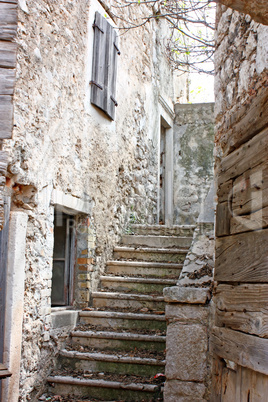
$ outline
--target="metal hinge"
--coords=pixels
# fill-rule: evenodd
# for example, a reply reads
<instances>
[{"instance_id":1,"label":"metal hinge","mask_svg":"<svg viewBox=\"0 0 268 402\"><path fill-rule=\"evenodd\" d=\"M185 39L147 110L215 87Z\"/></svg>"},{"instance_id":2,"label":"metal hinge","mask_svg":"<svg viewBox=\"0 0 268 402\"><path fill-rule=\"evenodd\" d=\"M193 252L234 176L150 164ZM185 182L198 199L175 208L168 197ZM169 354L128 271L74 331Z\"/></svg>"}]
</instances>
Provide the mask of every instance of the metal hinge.
<instances>
[{"instance_id":1,"label":"metal hinge","mask_svg":"<svg viewBox=\"0 0 268 402\"><path fill-rule=\"evenodd\" d=\"M104 33L104 30L97 25L98 24L93 23L92 27L93 26L94 29L96 26L97 29L103 33Z\"/></svg>"},{"instance_id":2,"label":"metal hinge","mask_svg":"<svg viewBox=\"0 0 268 402\"><path fill-rule=\"evenodd\" d=\"M118 106L118 104L114 97L112 96L110 96L110 99L114 102L115 106Z\"/></svg>"},{"instance_id":3,"label":"metal hinge","mask_svg":"<svg viewBox=\"0 0 268 402\"><path fill-rule=\"evenodd\" d=\"M115 42L114 41L114 46L117 51L117 54L120 55L121 54L119 49Z\"/></svg>"},{"instance_id":4,"label":"metal hinge","mask_svg":"<svg viewBox=\"0 0 268 402\"><path fill-rule=\"evenodd\" d=\"M92 80L91 79L90 84L91 84L96 86L102 90L103 90L103 87L99 84L96 82Z\"/></svg>"}]
</instances>

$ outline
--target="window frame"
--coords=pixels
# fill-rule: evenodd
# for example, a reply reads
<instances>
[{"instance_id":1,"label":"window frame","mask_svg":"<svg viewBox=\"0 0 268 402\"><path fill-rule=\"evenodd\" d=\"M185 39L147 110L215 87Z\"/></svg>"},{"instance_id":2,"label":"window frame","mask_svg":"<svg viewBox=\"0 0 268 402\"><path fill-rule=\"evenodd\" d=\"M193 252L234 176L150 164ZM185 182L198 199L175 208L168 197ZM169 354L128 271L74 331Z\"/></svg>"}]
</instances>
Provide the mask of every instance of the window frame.
<instances>
[{"instance_id":1,"label":"window frame","mask_svg":"<svg viewBox=\"0 0 268 402\"><path fill-rule=\"evenodd\" d=\"M61 307L72 306L74 299L74 279L75 257L75 225L73 224L75 221L75 217L58 210L55 210L54 217L54 240L52 266L52 275L51 298L51 307ZM63 299L53 300L53 276L54 262L58 262L64 262L63 288ZM65 231L65 250L64 257L55 257L55 227L58 221L60 216L62 220L66 220Z\"/></svg>"}]
</instances>

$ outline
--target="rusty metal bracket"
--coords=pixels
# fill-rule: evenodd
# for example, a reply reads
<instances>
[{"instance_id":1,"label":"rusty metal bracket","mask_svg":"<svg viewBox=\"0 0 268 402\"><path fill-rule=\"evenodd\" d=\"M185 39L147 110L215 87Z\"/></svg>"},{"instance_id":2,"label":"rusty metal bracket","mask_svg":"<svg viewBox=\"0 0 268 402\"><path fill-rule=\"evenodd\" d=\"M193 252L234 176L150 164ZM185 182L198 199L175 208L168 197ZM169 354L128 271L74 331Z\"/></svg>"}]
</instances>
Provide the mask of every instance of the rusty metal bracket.
<instances>
[{"instance_id":1,"label":"rusty metal bracket","mask_svg":"<svg viewBox=\"0 0 268 402\"><path fill-rule=\"evenodd\" d=\"M104 30L97 25L98 24L93 23L92 27L93 26L94 29L96 26L97 29L103 33L104 33Z\"/></svg>"},{"instance_id":2,"label":"rusty metal bracket","mask_svg":"<svg viewBox=\"0 0 268 402\"><path fill-rule=\"evenodd\" d=\"M114 97L112 96L110 96L110 98L113 102L115 105L116 106L118 106L118 104Z\"/></svg>"},{"instance_id":3,"label":"rusty metal bracket","mask_svg":"<svg viewBox=\"0 0 268 402\"><path fill-rule=\"evenodd\" d=\"M101 89L102 91L103 89L103 87L99 84L96 82L92 80L89 82L89 84L94 85Z\"/></svg>"},{"instance_id":4,"label":"rusty metal bracket","mask_svg":"<svg viewBox=\"0 0 268 402\"><path fill-rule=\"evenodd\" d=\"M114 41L114 46L117 51L117 54L120 55L121 53L118 47Z\"/></svg>"}]
</instances>

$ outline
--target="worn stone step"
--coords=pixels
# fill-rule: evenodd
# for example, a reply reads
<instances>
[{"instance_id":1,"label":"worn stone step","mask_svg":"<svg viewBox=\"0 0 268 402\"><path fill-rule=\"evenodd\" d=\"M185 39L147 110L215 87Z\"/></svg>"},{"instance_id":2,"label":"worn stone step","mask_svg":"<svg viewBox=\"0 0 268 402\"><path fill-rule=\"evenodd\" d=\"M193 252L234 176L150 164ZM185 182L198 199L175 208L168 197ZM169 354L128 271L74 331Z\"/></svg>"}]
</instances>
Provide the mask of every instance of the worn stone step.
<instances>
[{"instance_id":1,"label":"worn stone step","mask_svg":"<svg viewBox=\"0 0 268 402\"><path fill-rule=\"evenodd\" d=\"M130 276L141 275L144 277L164 277L166 278L173 277L179 278L182 268L183 264L159 262L151 262L143 261L145 262L133 261L119 261L113 260L107 262L106 269L106 274L122 275L126 275Z\"/></svg>"},{"instance_id":2,"label":"worn stone step","mask_svg":"<svg viewBox=\"0 0 268 402\"><path fill-rule=\"evenodd\" d=\"M171 279L147 278L124 277L120 277L112 276L105 275L100 277L100 283L101 287L107 289L108 292L110 290L122 292L127 291L134 291L140 293L162 293L165 286L166 287L176 285L177 280Z\"/></svg>"},{"instance_id":3,"label":"worn stone step","mask_svg":"<svg viewBox=\"0 0 268 402\"><path fill-rule=\"evenodd\" d=\"M71 334L72 341L73 343L89 347L93 347L99 349L106 350L129 351L137 348L149 350L161 351L165 350L165 336L137 334L128 332L119 332L97 331L72 331Z\"/></svg>"},{"instance_id":4,"label":"worn stone step","mask_svg":"<svg viewBox=\"0 0 268 402\"><path fill-rule=\"evenodd\" d=\"M154 235L123 235L121 241L122 245L131 245L156 248L169 248L173 247L182 248L189 248L191 244L192 238L189 236L166 236L158 235L160 236Z\"/></svg>"},{"instance_id":5,"label":"worn stone step","mask_svg":"<svg viewBox=\"0 0 268 402\"><path fill-rule=\"evenodd\" d=\"M192 237L195 229L197 227L194 225L175 225L171 227L170 227L163 225L148 225L135 224L131 225L131 232L136 235L149 235L170 236L188 236Z\"/></svg>"},{"instance_id":6,"label":"worn stone step","mask_svg":"<svg viewBox=\"0 0 268 402\"><path fill-rule=\"evenodd\" d=\"M110 311L82 311L79 316L80 318L80 323L95 325L114 328L139 329L166 330L166 321L164 315L147 314L129 313L125 313Z\"/></svg>"},{"instance_id":7,"label":"worn stone step","mask_svg":"<svg viewBox=\"0 0 268 402\"><path fill-rule=\"evenodd\" d=\"M134 294L129 294L114 292L92 292L93 307L98 308L106 307L111 308L120 308L124 309L126 308L138 310L138 309L147 308L153 311L165 311L165 304L163 296L146 295Z\"/></svg>"},{"instance_id":8,"label":"worn stone step","mask_svg":"<svg viewBox=\"0 0 268 402\"><path fill-rule=\"evenodd\" d=\"M165 361L151 358L143 358L131 356L124 356L112 354L79 352L75 351L68 351L64 349L60 352L58 364L67 366L71 369L76 370L80 370L90 372L100 372L132 375L152 377L156 374L164 371Z\"/></svg>"},{"instance_id":9,"label":"worn stone step","mask_svg":"<svg viewBox=\"0 0 268 402\"><path fill-rule=\"evenodd\" d=\"M54 394L66 396L71 395L77 397L96 398L101 401L121 400L122 401L152 401L155 394L159 388L159 386L150 384L138 383L125 384L121 382L100 380L93 379L77 378L69 376L49 376L47 382L51 385L49 390Z\"/></svg>"},{"instance_id":10,"label":"worn stone step","mask_svg":"<svg viewBox=\"0 0 268 402\"><path fill-rule=\"evenodd\" d=\"M169 262L182 263L187 255L188 249L178 249L158 248L140 247L136 247L118 246L114 248L113 259L123 259L127 260L132 259L141 261L164 262Z\"/></svg>"}]
</instances>

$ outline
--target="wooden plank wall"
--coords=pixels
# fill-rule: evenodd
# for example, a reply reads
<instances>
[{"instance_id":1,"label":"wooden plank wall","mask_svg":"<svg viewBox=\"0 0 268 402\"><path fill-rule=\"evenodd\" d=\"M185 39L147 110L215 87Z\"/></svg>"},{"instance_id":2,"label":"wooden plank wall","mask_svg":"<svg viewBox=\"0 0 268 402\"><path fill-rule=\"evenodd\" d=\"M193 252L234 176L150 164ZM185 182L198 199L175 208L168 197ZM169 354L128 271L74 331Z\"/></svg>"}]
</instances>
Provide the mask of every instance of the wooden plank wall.
<instances>
[{"instance_id":1,"label":"wooden plank wall","mask_svg":"<svg viewBox=\"0 0 268 402\"><path fill-rule=\"evenodd\" d=\"M215 325L211 337L211 347L214 354L214 365L212 398L213 402L234 401L268 401L268 90L267 86L261 89L261 93L252 100L250 109L237 121L234 115L234 122L229 127L225 156L221 161L217 177L218 185L217 189L218 203L216 215L216 250L215 273L216 289L214 298L216 309Z\"/></svg>"},{"instance_id":2,"label":"wooden plank wall","mask_svg":"<svg viewBox=\"0 0 268 402\"><path fill-rule=\"evenodd\" d=\"M0 139L8 139L12 137L13 119L13 97L15 82L16 52L17 46L14 41L17 30L17 0L0 0Z\"/></svg>"},{"instance_id":3,"label":"wooden plank wall","mask_svg":"<svg viewBox=\"0 0 268 402\"><path fill-rule=\"evenodd\" d=\"M5 139L9 139L12 137L13 123L13 98L15 83L16 52L17 46L15 42L15 38L17 30L17 0L0 0L0 150L2 145L1 140ZM5 183L5 176L7 165L7 155L4 151L0 151L0 230L3 228L4 220L3 198L2 195Z\"/></svg>"}]
</instances>

